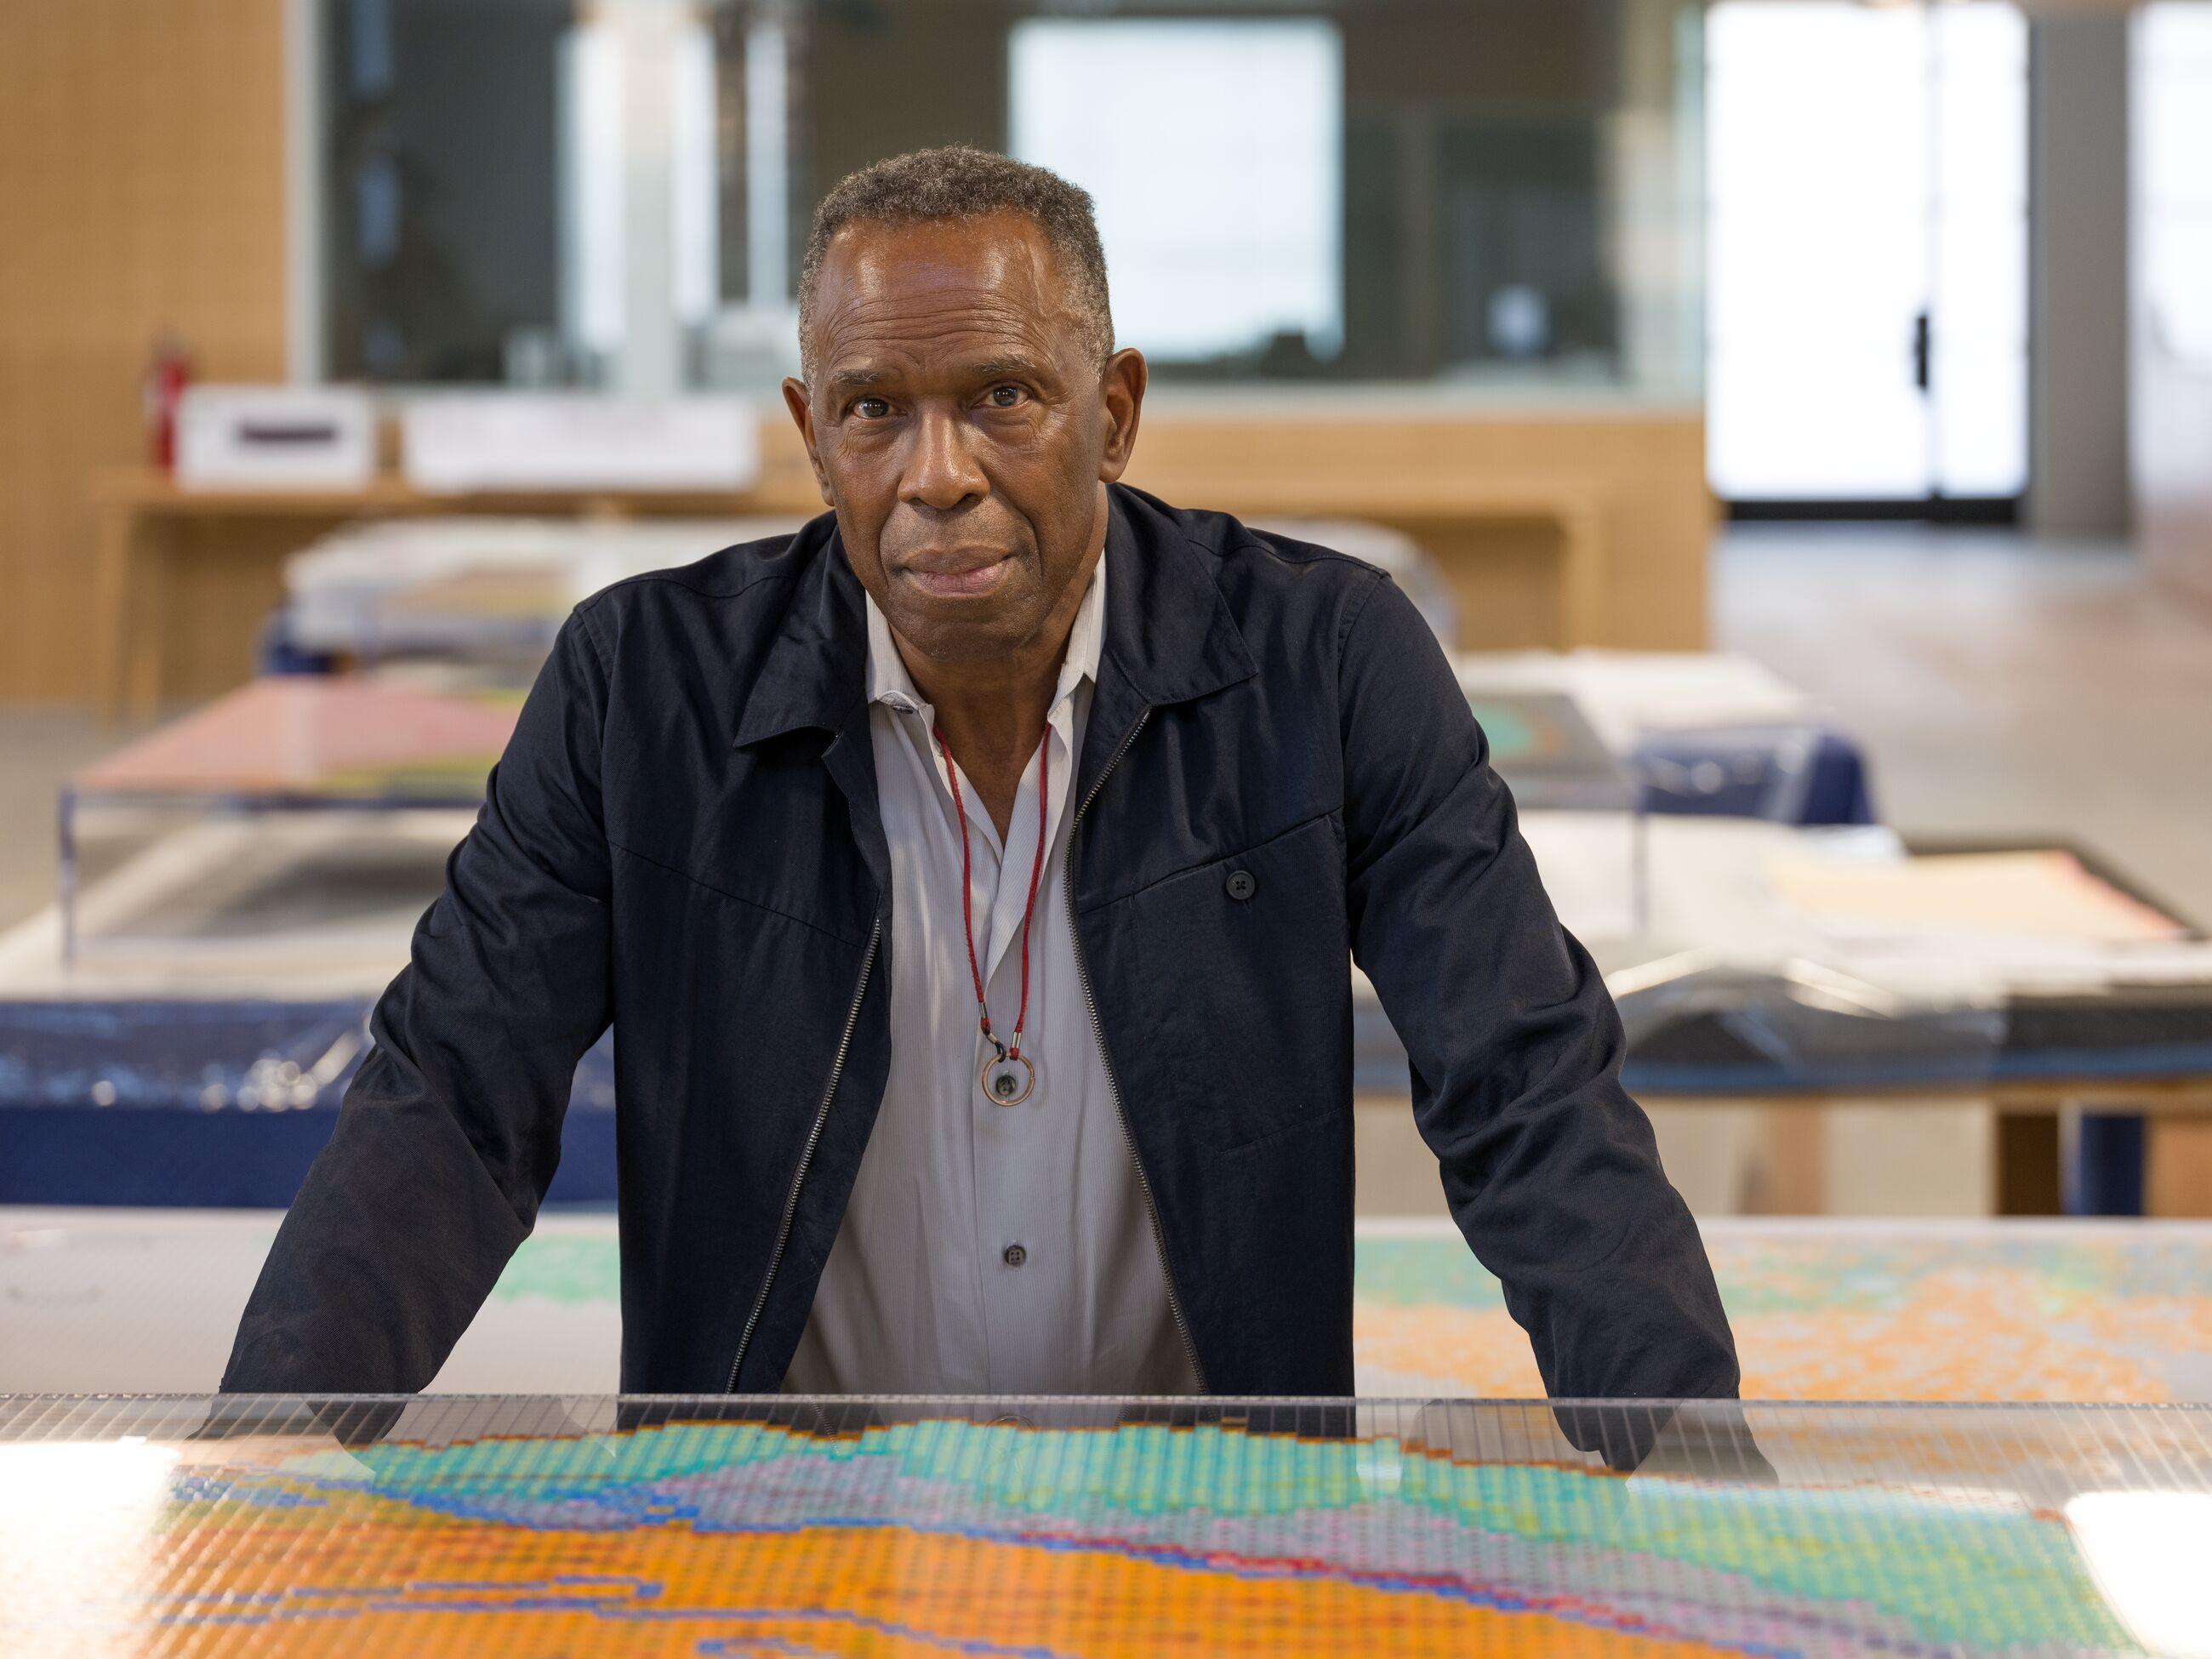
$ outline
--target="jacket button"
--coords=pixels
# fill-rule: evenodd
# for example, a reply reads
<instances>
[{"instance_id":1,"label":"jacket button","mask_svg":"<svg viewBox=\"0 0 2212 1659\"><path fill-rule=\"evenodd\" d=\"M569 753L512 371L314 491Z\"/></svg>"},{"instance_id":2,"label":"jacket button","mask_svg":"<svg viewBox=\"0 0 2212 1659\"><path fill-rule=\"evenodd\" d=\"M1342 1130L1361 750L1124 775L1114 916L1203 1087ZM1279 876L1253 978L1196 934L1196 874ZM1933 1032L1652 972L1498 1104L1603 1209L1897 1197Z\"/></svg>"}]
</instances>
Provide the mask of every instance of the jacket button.
<instances>
[{"instance_id":1,"label":"jacket button","mask_svg":"<svg viewBox=\"0 0 2212 1659\"><path fill-rule=\"evenodd\" d=\"M1023 1266L1026 1260L1026 1249L1021 1243L1012 1243L1006 1246L1002 1253L1002 1259L1006 1266L1018 1268Z\"/></svg>"},{"instance_id":2,"label":"jacket button","mask_svg":"<svg viewBox=\"0 0 2212 1659\"><path fill-rule=\"evenodd\" d=\"M1257 882L1248 870L1237 870L1229 876L1225 889L1232 899L1241 902L1249 901L1256 892Z\"/></svg>"}]
</instances>

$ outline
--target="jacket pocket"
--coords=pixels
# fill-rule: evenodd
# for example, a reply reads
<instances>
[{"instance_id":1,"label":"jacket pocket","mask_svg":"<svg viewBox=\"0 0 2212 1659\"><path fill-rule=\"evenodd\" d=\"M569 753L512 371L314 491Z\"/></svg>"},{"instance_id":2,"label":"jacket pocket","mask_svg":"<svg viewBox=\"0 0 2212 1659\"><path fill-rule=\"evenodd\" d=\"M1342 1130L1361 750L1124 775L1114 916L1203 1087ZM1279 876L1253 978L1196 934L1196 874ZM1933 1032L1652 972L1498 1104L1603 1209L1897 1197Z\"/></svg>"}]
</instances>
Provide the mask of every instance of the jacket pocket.
<instances>
[{"instance_id":1,"label":"jacket pocket","mask_svg":"<svg viewBox=\"0 0 2212 1659\"><path fill-rule=\"evenodd\" d=\"M1240 1147L1349 1109L1351 990L1340 830L1333 814L1315 817L1262 842L1180 872L1084 916L1083 927L1127 1109L1133 1114L1170 1113L1177 1130L1220 1151Z\"/></svg>"}]
</instances>

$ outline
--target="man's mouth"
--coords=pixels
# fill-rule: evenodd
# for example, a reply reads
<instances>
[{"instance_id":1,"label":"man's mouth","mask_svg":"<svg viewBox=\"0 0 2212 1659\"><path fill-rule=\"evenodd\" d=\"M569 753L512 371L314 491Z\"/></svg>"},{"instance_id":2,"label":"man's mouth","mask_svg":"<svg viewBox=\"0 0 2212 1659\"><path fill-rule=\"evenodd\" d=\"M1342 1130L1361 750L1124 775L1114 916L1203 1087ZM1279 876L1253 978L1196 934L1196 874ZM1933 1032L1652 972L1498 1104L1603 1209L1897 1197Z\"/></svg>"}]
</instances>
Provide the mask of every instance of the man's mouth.
<instances>
[{"instance_id":1,"label":"man's mouth","mask_svg":"<svg viewBox=\"0 0 2212 1659\"><path fill-rule=\"evenodd\" d=\"M897 573L933 598L969 598L991 595L1002 582L1015 562L1007 555L992 557L967 555L927 556L900 564Z\"/></svg>"}]
</instances>

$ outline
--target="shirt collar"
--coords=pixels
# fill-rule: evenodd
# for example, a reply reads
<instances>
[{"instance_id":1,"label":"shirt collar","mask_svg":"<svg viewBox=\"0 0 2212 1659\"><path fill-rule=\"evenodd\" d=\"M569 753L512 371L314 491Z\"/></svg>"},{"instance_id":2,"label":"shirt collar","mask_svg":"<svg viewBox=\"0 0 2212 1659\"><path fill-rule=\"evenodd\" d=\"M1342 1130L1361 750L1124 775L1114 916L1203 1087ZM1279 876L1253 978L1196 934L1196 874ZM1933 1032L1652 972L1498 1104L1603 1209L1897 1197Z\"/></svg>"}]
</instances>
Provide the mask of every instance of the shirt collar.
<instances>
[{"instance_id":1,"label":"shirt collar","mask_svg":"<svg viewBox=\"0 0 2212 1659\"><path fill-rule=\"evenodd\" d=\"M1055 708L1086 682L1096 682L1103 645L1108 555L1103 550L1073 623L1066 647L1054 699ZM871 595L864 595L867 629L867 679L869 701L911 713L927 706L896 648L887 619Z\"/></svg>"}]
</instances>

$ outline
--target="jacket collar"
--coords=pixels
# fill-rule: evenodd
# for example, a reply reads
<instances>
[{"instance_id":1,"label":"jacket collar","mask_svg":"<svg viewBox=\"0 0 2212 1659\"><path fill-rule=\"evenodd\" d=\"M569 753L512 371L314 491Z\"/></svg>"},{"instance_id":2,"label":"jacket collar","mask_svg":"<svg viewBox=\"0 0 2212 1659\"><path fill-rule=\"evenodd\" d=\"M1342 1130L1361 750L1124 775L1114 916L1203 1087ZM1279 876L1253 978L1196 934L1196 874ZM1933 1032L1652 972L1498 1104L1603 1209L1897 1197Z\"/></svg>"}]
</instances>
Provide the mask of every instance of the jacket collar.
<instances>
[{"instance_id":1,"label":"jacket collar","mask_svg":"<svg viewBox=\"0 0 2212 1659\"><path fill-rule=\"evenodd\" d=\"M1114 735L1139 711L1195 699L1250 678L1256 669L1202 552L1191 543L1174 513L1150 496L1119 485L1110 486L1108 556L1113 562L1112 580L1105 585L1105 635L1091 726ZM793 597L765 652L738 724L734 744L740 748L802 728L842 733L866 704L867 629L864 595L830 515L824 514L799 533L819 544L793 579Z\"/></svg>"},{"instance_id":2,"label":"jacket collar","mask_svg":"<svg viewBox=\"0 0 2212 1659\"><path fill-rule=\"evenodd\" d=\"M842 732L855 711L866 708L866 627L863 590L844 552L833 515L824 514L800 531L796 540L812 539L817 544L792 579L793 598L762 657L738 720L733 746L744 747L799 729Z\"/></svg>"},{"instance_id":3,"label":"jacket collar","mask_svg":"<svg viewBox=\"0 0 2212 1659\"><path fill-rule=\"evenodd\" d=\"M1119 484L1109 486L1109 550L1115 560L1112 581L1108 585L1106 635L1100 681L1102 693L1118 674L1144 708L1158 708L1194 700L1251 678L1257 670L1216 580L1208 558L1191 539L1178 514L1150 495Z\"/></svg>"}]
</instances>

